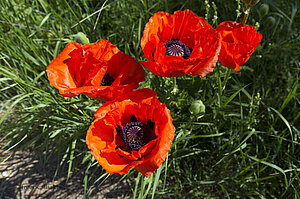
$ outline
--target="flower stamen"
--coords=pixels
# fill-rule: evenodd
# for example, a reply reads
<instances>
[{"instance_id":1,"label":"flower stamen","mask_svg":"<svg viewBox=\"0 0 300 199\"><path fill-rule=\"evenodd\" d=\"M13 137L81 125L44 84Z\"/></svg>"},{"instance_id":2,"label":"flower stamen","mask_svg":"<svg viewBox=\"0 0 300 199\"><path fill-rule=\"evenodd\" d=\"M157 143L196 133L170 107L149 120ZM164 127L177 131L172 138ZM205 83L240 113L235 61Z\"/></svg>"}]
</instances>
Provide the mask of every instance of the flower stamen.
<instances>
[{"instance_id":1,"label":"flower stamen","mask_svg":"<svg viewBox=\"0 0 300 199\"><path fill-rule=\"evenodd\" d=\"M180 56L184 58L184 59L188 59L190 57L192 50L191 48L190 48L186 45L177 39L171 39L171 40L167 42L164 46L166 49L166 55L171 56Z\"/></svg>"},{"instance_id":2,"label":"flower stamen","mask_svg":"<svg viewBox=\"0 0 300 199\"><path fill-rule=\"evenodd\" d=\"M144 139L145 131L144 133L145 126L143 123L139 122L129 122L131 123L127 123L125 127L124 127L122 131L123 135L122 136L123 140L130 149L138 151L140 148L146 144L146 140Z\"/></svg>"},{"instance_id":3,"label":"flower stamen","mask_svg":"<svg viewBox=\"0 0 300 199\"><path fill-rule=\"evenodd\" d=\"M182 56L184 55L184 51L182 47L179 45L175 44L171 44L167 50L167 54L173 56Z\"/></svg>"},{"instance_id":4,"label":"flower stamen","mask_svg":"<svg viewBox=\"0 0 300 199\"><path fill-rule=\"evenodd\" d=\"M119 126L116 129L118 135L122 133L122 138L125 144L132 150L138 151L138 150L152 140L156 138L154 134L153 136L151 132L154 128L155 123L150 120L148 120L147 125L143 124L143 123L138 121L135 115L134 114L131 118L130 123L127 123L123 129Z\"/></svg>"}]
</instances>

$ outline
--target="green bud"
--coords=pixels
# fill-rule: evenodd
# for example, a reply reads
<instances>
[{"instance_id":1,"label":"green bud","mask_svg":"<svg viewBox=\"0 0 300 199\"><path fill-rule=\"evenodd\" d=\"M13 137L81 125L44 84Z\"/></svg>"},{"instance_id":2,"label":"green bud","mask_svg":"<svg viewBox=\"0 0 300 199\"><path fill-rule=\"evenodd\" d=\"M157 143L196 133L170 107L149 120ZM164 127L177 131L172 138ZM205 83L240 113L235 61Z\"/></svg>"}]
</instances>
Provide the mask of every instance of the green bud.
<instances>
[{"instance_id":1,"label":"green bud","mask_svg":"<svg viewBox=\"0 0 300 199\"><path fill-rule=\"evenodd\" d=\"M272 16L270 16L266 18L264 26L268 28L272 28L275 24L276 21L274 17Z\"/></svg>"},{"instance_id":2,"label":"green bud","mask_svg":"<svg viewBox=\"0 0 300 199\"><path fill-rule=\"evenodd\" d=\"M72 35L70 36L73 36L75 41L84 45L85 44L89 43L89 40L85 34L81 32L76 33L78 34Z\"/></svg>"},{"instance_id":3,"label":"green bud","mask_svg":"<svg viewBox=\"0 0 300 199\"><path fill-rule=\"evenodd\" d=\"M262 17L266 16L269 12L269 5L264 3L265 4L262 4L259 8L259 10L258 10L261 17Z\"/></svg>"},{"instance_id":4,"label":"green bud","mask_svg":"<svg viewBox=\"0 0 300 199\"><path fill-rule=\"evenodd\" d=\"M261 0L241 0L248 6L253 6L259 2Z\"/></svg>"},{"instance_id":5,"label":"green bud","mask_svg":"<svg viewBox=\"0 0 300 199\"><path fill-rule=\"evenodd\" d=\"M2 28L2 31L5 33L9 32L11 28L11 26L5 23L4 22L0 28Z\"/></svg>"},{"instance_id":6,"label":"green bud","mask_svg":"<svg viewBox=\"0 0 300 199\"><path fill-rule=\"evenodd\" d=\"M201 100L196 100L193 102L192 103L189 109L189 110L191 113L192 114L196 115L200 113L205 113L205 106Z\"/></svg>"}]
</instances>

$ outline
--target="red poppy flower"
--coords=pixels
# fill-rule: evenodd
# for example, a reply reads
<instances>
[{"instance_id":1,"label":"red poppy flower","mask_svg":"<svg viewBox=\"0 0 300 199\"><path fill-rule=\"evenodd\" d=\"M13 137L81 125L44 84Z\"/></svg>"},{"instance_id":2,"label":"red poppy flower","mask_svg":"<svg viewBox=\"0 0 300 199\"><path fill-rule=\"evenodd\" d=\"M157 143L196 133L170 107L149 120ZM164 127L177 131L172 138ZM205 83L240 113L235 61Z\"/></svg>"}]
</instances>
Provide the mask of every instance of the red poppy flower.
<instances>
[{"instance_id":1,"label":"red poppy flower","mask_svg":"<svg viewBox=\"0 0 300 199\"><path fill-rule=\"evenodd\" d=\"M221 37L222 42L221 46L221 51L219 56L219 60L221 64L237 71L240 70L240 66L247 62L251 55L259 44L262 38L262 34L258 33L254 27L249 25L246 25L239 23L231 21L225 21L220 24L216 29L219 33Z\"/></svg>"},{"instance_id":2,"label":"red poppy flower","mask_svg":"<svg viewBox=\"0 0 300 199\"><path fill-rule=\"evenodd\" d=\"M124 93L131 91L139 86L139 82L144 81L145 75L143 68L140 64L128 55L122 52L115 46L106 40L101 40L97 43L90 43L83 45L74 42L68 43L62 53L59 54L57 58L53 60L47 68L47 72L50 84L59 90L62 96L67 97L72 97L81 94L87 95L89 97L107 101L111 100Z\"/></svg>"},{"instance_id":3,"label":"red poppy flower","mask_svg":"<svg viewBox=\"0 0 300 199\"><path fill-rule=\"evenodd\" d=\"M134 167L139 172L148 177L163 163L171 146L172 141L174 137L175 128L172 123L172 119L169 111L166 106L158 101L156 92L145 88L128 93L102 105L97 111L94 116L95 120L91 125L87 133L86 142L93 156L106 171L111 174L115 173L124 174L128 173L130 167Z\"/></svg>"},{"instance_id":4,"label":"red poppy flower","mask_svg":"<svg viewBox=\"0 0 300 199\"><path fill-rule=\"evenodd\" d=\"M166 77L177 76L182 76L186 74L204 76L213 71L217 61L220 48L220 41L218 33L202 18L199 17L189 10L183 11L175 11L173 16L165 12L159 12L154 14L146 25L141 42L141 46L147 60L139 63L141 63L152 72L157 75Z\"/></svg>"}]
</instances>

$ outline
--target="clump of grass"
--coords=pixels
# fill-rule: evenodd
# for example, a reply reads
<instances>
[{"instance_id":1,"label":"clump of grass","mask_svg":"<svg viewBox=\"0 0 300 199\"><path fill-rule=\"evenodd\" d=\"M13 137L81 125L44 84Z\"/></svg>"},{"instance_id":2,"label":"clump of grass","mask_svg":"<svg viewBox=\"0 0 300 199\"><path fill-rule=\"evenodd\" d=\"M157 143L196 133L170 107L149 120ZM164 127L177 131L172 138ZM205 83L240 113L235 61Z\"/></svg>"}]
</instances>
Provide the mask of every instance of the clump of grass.
<instances>
[{"instance_id":1,"label":"clump of grass","mask_svg":"<svg viewBox=\"0 0 300 199\"><path fill-rule=\"evenodd\" d=\"M261 1L251 12L247 23L253 25L260 24L258 31L263 34L263 39L257 50L238 73L219 65L215 68L214 72L203 78L187 76L176 78L178 92L174 92L174 85L171 79L156 76L146 70L146 80L140 87L149 87L157 92L160 100L165 103L171 111L176 129L176 135L169 156L163 165L149 178L145 178L132 172L124 176L131 183L133 196L141 198L152 197L192 198L207 197L236 197L299 198L300 149L299 112L299 17L296 13L299 5L295 2L278 1ZM109 40L121 50L139 60L144 59L140 44L143 29L150 16L158 11L169 11L190 9L203 18L207 14L208 23L215 25L226 20L235 20L240 13L235 10L242 7L241 1L224 2L220 1L207 1L208 8L203 2L189 1L174 1L172 4L165 0L155 1L80 1L0 1L0 50L0 98L3 103L0 119L0 131L2 140L7 140L6 150L19 150L31 148L46 161L48 156L57 156L57 174L63 166L68 168L68 173L83 164L86 168L83 183L87 192L90 178L95 175L100 183L109 177L92 157L85 144L85 134L92 120L93 114L102 103L83 96L71 98L61 97L56 89L50 86L45 71L47 66L62 50L66 43L74 39L71 35L81 32L85 33L91 42L95 42L101 38ZM206 112L196 115L190 113L189 108L193 100L200 100L204 102ZM270 8L268 13L262 17L255 14L262 3L267 3ZM274 24L267 23L271 16L276 19ZM87 18L77 25L80 20ZM10 115L13 119L7 120Z\"/></svg>"}]
</instances>

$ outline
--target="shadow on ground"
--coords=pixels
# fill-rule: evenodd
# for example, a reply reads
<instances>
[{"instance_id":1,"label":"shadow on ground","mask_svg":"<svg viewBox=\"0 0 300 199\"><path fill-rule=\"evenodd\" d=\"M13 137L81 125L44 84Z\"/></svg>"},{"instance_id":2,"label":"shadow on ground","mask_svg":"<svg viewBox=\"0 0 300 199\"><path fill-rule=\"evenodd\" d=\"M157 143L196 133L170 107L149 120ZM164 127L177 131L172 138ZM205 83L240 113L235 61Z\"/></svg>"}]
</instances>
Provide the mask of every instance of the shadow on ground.
<instances>
[{"instance_id":1,"label":"shadow on ground","mask_svg":"<svg viewBox=\"0 0 300 199\"><path fill-rule=\"evenodd\" d=\"M19 151L13 157L6 161L0 163L0 198L56 198L84 198L84 182L83 184L84 175L84 171L72 172L67 183L66 184L67 169L63 169L62 175L58 175L55 180L52 179L54 175L56 167L56 158L51 159L45 166L42 166L37 158L33 158L29 151ZM130 198L131 194L130 188L125 180L121 181L120 182L121 176L117 174L109 176L101 185L100 183L89 186L89 190L88 194L85 198L97 198L101 199L114 198ZM1 151L1 155L2 159L12 154L6 151ZM93 180L89 181L92 183Z\"/></svg>"}]
</instances>

